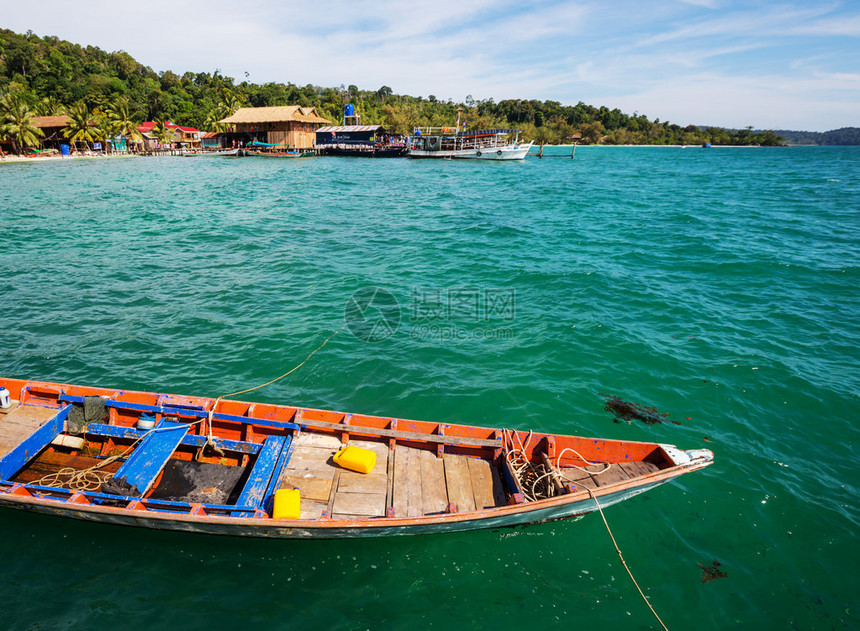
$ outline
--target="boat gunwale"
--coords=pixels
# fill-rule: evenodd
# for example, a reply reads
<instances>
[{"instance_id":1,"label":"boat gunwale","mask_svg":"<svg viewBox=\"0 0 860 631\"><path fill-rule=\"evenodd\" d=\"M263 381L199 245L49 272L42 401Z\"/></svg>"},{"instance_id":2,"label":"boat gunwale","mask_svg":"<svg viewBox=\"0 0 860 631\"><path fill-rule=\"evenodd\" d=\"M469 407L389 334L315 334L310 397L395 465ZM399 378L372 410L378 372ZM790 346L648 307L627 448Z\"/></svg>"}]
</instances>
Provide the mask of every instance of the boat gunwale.
<instances>
[{"instance_id":1,"label":"boat gunwale","mask_svg":"<svg viewBox=\"0 0 860 631\"><path fill-rule=\"evenodd\" d=\"M713 460L703 460L678 465L626 480L618 481L596 489L580 491L538 500L470 511L432 514L415 517L382 517L347 519L338 519L329 517L310 519L275 519L268 516L255 516L252 510L248 516L206 515L169 511L68 502L75 495L87 496L88 492L69 492L69 497L64 499L32 494L33 485L3 481L0 485L9 487L0 491L0 505L7 504L37 505L59 509L63 512L117 515L130 515L170 522L206 523L224 525L246 526L252 528L266 527L331 529L404 527L474 521L498 517L511 517L547 509L578 504L632 490L659 485L681 475L711 465ZM147 499L113 496L119 501L127 501L132 504L145 506ZM16 488L26 488L28 495L21 494ZM226 510L222 505L217 505L217 510ZM207 504L198 504L205 511ZM57 488L58 492L69 491ZM163 499L157 503L166 503Z\"/></svg>"},{"instance_id":2,"label":"boat gunwale","mask_svg":"<svg viewBox=\"0 0 860 631\"><path fill-rule=\"evenodd\" d=\"M470 511L437 513L413 517L386 516L346 519L330 517L295 519L274 519L264 510L250 511L235 509L248 515L205 514L205 510L224 511L234 510L227 506L176 502L175 510L169 510L171 502L89 492L98 501L107 496L111 501L127 502L126 506L109 506L89 501L87 492L57 489L0 479L0 506L40 509L44 512L100 521L99 516L136 520L145 519L162 524L207 524L226 527L237 534L253 534L271 528L312 530L320 532L377 530L452 525L506 518L517 523L532 523L527 518L516 522L516 517L567 506L586 505L592 499L595 507L580 512L585 513L596 510L599 499L630 492L634 495L683 474L712 464L712 457L700 456L685 462L678 462L665 452L668 445L660 443L599 438L560 434L531 432L534 451L543 438L570 439L617 447L625 452L634 446L653 452L660 449L668 467L592 489L572 483L582 490L533 501L513 503ZM305 413L340 416L344 419L359 416L362 420L387 424L424 424L446 429L459 427L495 438L486 445L453 445L467 450L486 453L500 451L504 447L499 437L503 430L469 425L439 423L360 414L354 415L334 411L277 404L256 404L251 402L115 389L3 378L6 388L17 390L19 401L27 392L28 398L19 404L57 409L59 415L71 402L63 397L79 398L82 393L107 397L114 400L120 396L192 401L203 406L199 409L163 408L182 411L190 415L208 414L219 402L247 405L249 415L254 405L263 405L269 410L289 410L291 420L271 429L282 431L298 430L313 434L332 435L338 432L376 437L381 442L401 440L412 442L431 438L457 440L457 435L414 434L414 439L390 438L376 432L390 431L385 428L322 422L325 427L314 429L313 420L302 418ZM273 423L269 418L231 416L227 421L253 425L257 422ZM147 501L166 508L146 508ZM640 460L628 458L617 462L635 462ZM60 495L49 496L44 493L53 491ZM524 436L528 431L514 430ZM76 395L65 394L71 389ZM117 423L118 428L129 428Z\"/></svg>"}]
</instances>

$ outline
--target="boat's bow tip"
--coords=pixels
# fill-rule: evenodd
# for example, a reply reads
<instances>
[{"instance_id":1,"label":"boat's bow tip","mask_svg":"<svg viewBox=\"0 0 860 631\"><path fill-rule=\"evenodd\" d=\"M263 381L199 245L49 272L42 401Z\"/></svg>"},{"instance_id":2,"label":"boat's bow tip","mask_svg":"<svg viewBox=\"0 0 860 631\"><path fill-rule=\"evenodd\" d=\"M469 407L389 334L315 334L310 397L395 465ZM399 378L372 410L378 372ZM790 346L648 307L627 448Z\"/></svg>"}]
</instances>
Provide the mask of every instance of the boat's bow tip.
<instances>
[{"instance_id":1,"label":"boat's bow tip","mask_svg":"<svg viewBox=\"0 0 860 631\"><path fill-rule=\"evenodd\" d=\"M705 449L682 450L672 445L665 445L661 445L663 450L675 466L705 466L711 464L714 458L714 454L711 450Z\"/></svg>"}]
</instances>

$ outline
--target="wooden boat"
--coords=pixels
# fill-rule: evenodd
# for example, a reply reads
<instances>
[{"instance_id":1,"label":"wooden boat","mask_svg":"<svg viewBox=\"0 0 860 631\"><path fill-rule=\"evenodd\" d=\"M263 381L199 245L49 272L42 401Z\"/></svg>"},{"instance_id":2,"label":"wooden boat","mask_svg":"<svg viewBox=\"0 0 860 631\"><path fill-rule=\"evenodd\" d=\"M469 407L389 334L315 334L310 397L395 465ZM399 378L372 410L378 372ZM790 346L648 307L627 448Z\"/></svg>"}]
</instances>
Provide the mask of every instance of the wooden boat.
<instances>
[{"instance_id":1,"label":"wooden boat","mask_svg":"<svg viewBox=\"0 0 860 631\"><path fill-rule=\"evenodd\" d=\"M316 154L314 150L288 150L284 149L280 150L276 149L246 149L244 151L244 156L276 158L299 158L312 157Z\"/></svg>"},{"instance_id":2,"label":"wooden boat","mask_svg":"<svg viewBox=\"0 0 860 631\"><path fill-rule=\"evenodd\" d=\"M181 155L184 157L234 157L239 156L239 148L234 149L216 150L183 150Z\"/></svg>"},{"instance_id":3,"label":"wooden boat","mask_svg":"<svg viewBox=\"0 0 860 631\"><path fill-rule=\"evenodd\" d=\"M379 417L270 404L89 387L13 379L0 379L11 395L11 406L0 411L0 506L105 523L202 533L280 538L336 538L438 533L519 525L571 517L619 502L712 462L713 455L708 449L685 451L664 444L601 439ZM357 447L376 464L368 474L345 468L334 461L343 445ZM284 496L295 504L278 505Z\"/></svg>"}]
</instances>

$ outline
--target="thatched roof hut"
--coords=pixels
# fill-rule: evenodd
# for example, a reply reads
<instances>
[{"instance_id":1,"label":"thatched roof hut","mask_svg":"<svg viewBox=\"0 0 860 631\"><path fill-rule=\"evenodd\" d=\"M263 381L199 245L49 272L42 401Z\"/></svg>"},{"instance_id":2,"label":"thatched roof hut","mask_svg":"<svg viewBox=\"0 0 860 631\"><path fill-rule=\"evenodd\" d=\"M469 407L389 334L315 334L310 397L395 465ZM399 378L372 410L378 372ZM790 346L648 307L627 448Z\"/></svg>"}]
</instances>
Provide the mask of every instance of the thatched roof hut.
<instances>
[{"instance_id":1,"label":"thatched roof hut","mask_svg":"<svg viewBox=\"0 0 860 631\"><path fill-rule=\"evenodd\" d=\"M292 148L308 149L314 146L316 128L332 122L318 115L314 107L288 106L274 106L274 107L240 108L232 115L217 122L232 126L232 131L249 133L257 140L273 144L285 145Z\"/></svg>"}]
</instances>

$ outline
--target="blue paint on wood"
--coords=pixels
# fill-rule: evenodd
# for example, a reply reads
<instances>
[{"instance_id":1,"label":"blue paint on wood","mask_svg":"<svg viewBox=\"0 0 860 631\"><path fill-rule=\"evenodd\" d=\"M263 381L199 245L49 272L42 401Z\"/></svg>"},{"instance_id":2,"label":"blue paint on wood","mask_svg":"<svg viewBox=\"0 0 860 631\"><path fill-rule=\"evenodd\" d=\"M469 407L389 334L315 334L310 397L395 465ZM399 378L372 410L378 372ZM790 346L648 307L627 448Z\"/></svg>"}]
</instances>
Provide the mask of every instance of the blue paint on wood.
<instances>
[{"instance_id":1,"label":"blue paint on wood","mask_svg":"<svg viewBox=\"0 0 860 631\"><path fill-rule=\"evenodd\" d=\"M63 430L66 418L72 406L65 406L51 419L35 431L26 439L0 460L0 479L9 480L56 437Z\"/></svg>"},{"instance_id":2,"label":"blue paint on wood","mask_svg":"<svg viewBox=\"0 0 860 631\"><path fill-rule=\"evenodd\" d=\"M169 416L200 418L207 418L209 413L201 410L178 407L151 405L124 402L106 398L105 403L106 407L120 410L158 414ZM289 422L265 420L260 418L234 415L219 413L215 413L212 417L216 420L220 420L280 429L297 430L301 428L298 424ZM82 403L85 397L62 394L57 399L62 402Z\"/></svg>"},{"instance_id":3,"label":"blue paint on wood","mask_svg":"<svg viewBox=\"0 0 860 631\"><path fill-rule=\"evenodd\" d=\"M164 421L147 435L128 457L125 462L113 476L113 480L120 483L125 482L140 495L146 494L189 429L189 425L184 423L177 423Z\"/></svg>"},{"instance_id":4,"label":"blue paint on wood","mask_svg":"<svg viewBox=\"0 0 860 631\"><path fill-rule=\"evenodd\" d=\"M287 438L286 436L268 436L264 442L263 447L258 455L247 482L237 502L237 507L262 507L266 492Z\"/></svg>"},{"instance_id":5,"label":"blue paint on wood","mask_svg":"<svg viewBox=\"0 0 860 631\"><path fill-rule=\"evenodd\" d=\"M87 491L74 491L53 487L48 487L32 484L20 484L36 496L45 499L55 500L59 503L64 503L72 493L80 493L95 503L99 503L103 500L111 500L114 504L118 498L129 502L134 500L139 501L149 510L176 513L187 513L192 507L192 503L167 500L159 500ZM232 505L210 504L202 504L205 510L220 511L226 511L239 514L244 513L253 514L255 507L241 508Z\"/></svg>"},{"instance_id":6,"label":"blue paint on wood","mask_svg":"<svg viewBox=\"0 0 860 631\"><path fill-rule=\"evenodd\" d=\"M272 508L271 504L274 496L275 491L279 488L281 475L283 470L286 466L293 452L294 444L292 436L288 436L282 449L277 463L273 471L268 485L266 489L262 504L263 508L270 514L272 513Z\"/></svg>"},{"instance_id":7,"label":"blue paint on wood","mask_svg":"<svg viewBox=\"0 0 860 631\"><path fill-rule=\"evenodd\" d=\"M86 427L86 435L136 440L146 434L148 430L134 428L92 423ZM263 446L259 443L213 438L213 442L222 449L251 455L258 453ZM182 445L194 447L203 447L208 437L199 435L186 434L181 441Z\"/></svg>"}]
</instances>

